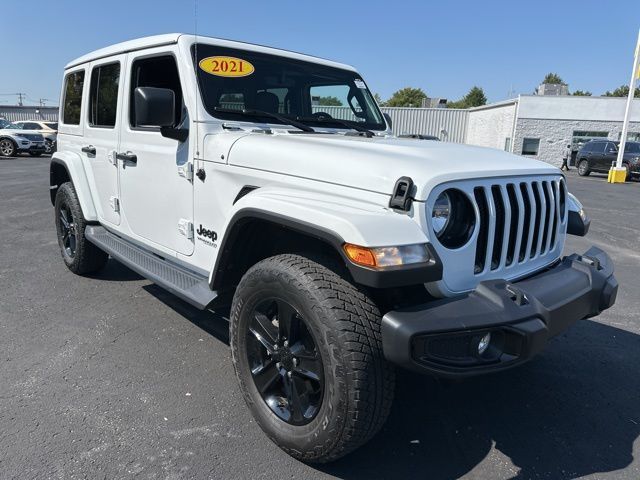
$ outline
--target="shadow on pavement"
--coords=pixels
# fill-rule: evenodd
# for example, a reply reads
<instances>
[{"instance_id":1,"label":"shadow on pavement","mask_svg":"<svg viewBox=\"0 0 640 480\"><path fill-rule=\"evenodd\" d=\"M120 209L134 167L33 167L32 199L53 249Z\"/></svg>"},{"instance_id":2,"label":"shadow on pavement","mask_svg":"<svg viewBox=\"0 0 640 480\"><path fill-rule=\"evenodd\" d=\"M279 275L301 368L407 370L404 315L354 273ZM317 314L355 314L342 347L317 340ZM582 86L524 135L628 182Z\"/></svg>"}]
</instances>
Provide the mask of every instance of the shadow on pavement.
<instances>
[{"instance_id":1,"label":"shadow on pavement","mask_svg":"<svg viewBox=\"0 0 640 480\"><path fill-rule=\"evenodd\" d=\"M452 479L472 471L484 478L519 478L568 479L601 472L611 472L628 466L633 461L633 445L640 433L640 376L636 373L640 360L640 335L585 319L551 342L545 352L527 364L513 370L454 383L399 370L394 406L385 427L371 442L350 455L332 464L316 466L317 470L346 479L397 478ZM228 345L228 323L224 317L196 309L154 285L142 287L195 325ZM489 454L499 458L481 464ZM495 471L495 464L504 466L502 471Z\"/></svg>"},{"instance_id":2,"label":"shadow on pavement","mask_svg":"<svg viewBox=\"0 0 640 480\"><path fill-rule=\"evenodd\" d=\"M552 341L545 353L520 368L498 374L448 384L406 372L399 372L396 396L392 413L383 431L367 445L346 458L322 468L325 472L344 478L418 478L441 479L456 478L474 469L482 478L530 478L567 479L600 472L611 472L628 466L633 461L633 445L640 432L640 377L636 373L640 361L640 336L593 321L585 320L577 324L566 334ZM508 457L496 463L504 465L505 471L492 471L479 464L490 454ZM498 452L491 452L493 444Z\"/></svg>"}]
</instances>

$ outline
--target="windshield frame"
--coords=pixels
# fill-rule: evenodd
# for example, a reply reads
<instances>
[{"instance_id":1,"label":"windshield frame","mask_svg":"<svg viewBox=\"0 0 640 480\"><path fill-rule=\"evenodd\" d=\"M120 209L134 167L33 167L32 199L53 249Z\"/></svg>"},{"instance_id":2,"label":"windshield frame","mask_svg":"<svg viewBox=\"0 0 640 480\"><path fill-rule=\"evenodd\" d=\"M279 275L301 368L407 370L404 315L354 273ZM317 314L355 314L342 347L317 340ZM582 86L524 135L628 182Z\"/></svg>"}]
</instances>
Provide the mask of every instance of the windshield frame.
<instances>
[{"instance_id":1,"label":"windshield frame","mask_svg":"<svg viewBox=\"0 0 640 480\"><path fill-rule=\"evenodd\" d=\"M256 85L256 92L288 88L302 97L298 99L300 111L292 113L277 112L281 117L300 122L311 127L330 130L356 130L364 128L371 131L383 132L388 130L386 120L373 95L357 71L307 60L253 50L199 42L191 45L191 53L199 98L206 112L216 120L290 126L274 117L266 115L262 117L255 115L251 118L242 114L242 109L238 109L238 115L219 108L219 98L214 101L206 96L208 89L204 84L209 74L197 66L202 59L214 56L221 56L239 58L246 58L250 61L268 61L269 57L290 65L294 68L309 69L323 69L318 72L318 81L312 82L296 83L292 86L286 85ZM317 121L310 118L313 113L324 113L312 111L313 105L310 91L314 86L344 85L349 87L349 98L355 98L362 110L368 109L368 119L364 121L355 121L336 117L336 122L332 122L325 118ZM244 105L244 110L257 110L250 106ZM324 82L320 73L324 73L328 77ZM344 82L337 82L338 78ZM343 107L350 107L349 103ZM223 92L221 96L229 93ZM196 60L196 49L198 57Z\"/></svg>"}]
</instances>

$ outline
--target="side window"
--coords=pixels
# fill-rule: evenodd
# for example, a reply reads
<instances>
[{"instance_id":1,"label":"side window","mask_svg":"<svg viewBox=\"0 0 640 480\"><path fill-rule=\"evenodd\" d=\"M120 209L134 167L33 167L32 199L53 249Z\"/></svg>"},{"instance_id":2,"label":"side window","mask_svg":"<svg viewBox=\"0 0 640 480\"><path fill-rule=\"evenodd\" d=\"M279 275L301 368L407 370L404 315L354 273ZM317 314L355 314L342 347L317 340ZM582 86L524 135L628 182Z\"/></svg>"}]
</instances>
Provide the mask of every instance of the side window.
<instances>
[{"instance_id":1,"label":"side window","mask_svg":"<svg viewBox=\"0 0 640 480\"><path fill-rule=\"evenodd\" d=\"M25 122L22 127L23 129L30 130L41 130L42 128L39 124L31 122Z\"/></svg>"},{"instance_id":2,"label":"side window","mask_svg":"<svg viewBox=\"0 0 640 480\"><path fill-rule=\"evenodd\" d=\"M81 111L82 97L85 73L83 70L68 74L65 80L63 111L63 123L70 125L79 125L80 121Z\"/></svg>"},{"instance_id":3,"label":"side window","mask_svg":"<svg viewBox=\"0 0 640 480\"><path fill-rule=\"evenodd\" d=\"M583 153L587 153L591 152L592 148L593 148L593 144L589 142L588 142L583 146L582 151Z\"/></svg>"},{"instance_id":4,"label":"side window","mask_svg":"<svg viewBox=\"0 0 640 480\"><path fill-rule=\"evenodd\" d=\"M139 128L135 123L135 109L134 92L137 87L150 87L170 89L174 91L175 96L176 114L174 125L178 126L181 122L183 114L183 97L177 65L174 57L170 55L140 59L133 62L131 71L132 77L129 95L130 100L129 121L132 128Z\"/></svg>"},{"instance_id":5,"label":"side window","mask_svg":"<svg viewBox=\"0 0 640 480\"><path fill-rule=\"evenodd\" d=\"M538 155L540 140L539 138L524 138L523 141L522 151L522 155Z\"/></svg>"},{"instance_id":6,"label":"side window","mask_svg":"<svg viewBox=\"0 0 640 480\"><path fill-rule=\"evenodd\" d=\"M113 63L106 65L102 65L94 68L91 75L91 79L89 97L89 125L94 127L113 128L116 123L116 119L118 99L118 92L120 73L120 63Z\"/></svg>"},{"instance_id":7,"label":"side window","mask_svg":"<svg viewBox=\"0 0 640 480\"><path fill-rule=\"evenodd\" d=\"M605 153L609 153L607 154L613 153L617 153L618 150L616 145L611 142L608 142L606 145Z\"/></svg>"},{"instance_id":8,"label":"side window","mask_svg":"<svg viewBox=\"0 0 640 480\"><path fill-rule=\"evenodd\" d=\"M602 153L604 152L605 142L594 142L591 148L591 152L594 153Z\"/></svg>"}]
</instances>

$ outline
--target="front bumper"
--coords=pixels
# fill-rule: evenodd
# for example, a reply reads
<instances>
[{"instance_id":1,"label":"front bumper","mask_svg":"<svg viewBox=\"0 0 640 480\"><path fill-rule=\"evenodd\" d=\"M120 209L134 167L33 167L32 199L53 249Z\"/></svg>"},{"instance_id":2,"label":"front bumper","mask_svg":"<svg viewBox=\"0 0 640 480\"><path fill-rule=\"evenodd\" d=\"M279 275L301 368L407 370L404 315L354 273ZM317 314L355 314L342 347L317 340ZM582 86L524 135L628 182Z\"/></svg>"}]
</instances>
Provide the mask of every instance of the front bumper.
<instances>
[{"instance_id":1,"label":"front bumper","mask_svg":"<svg viewBox=\"0 0 640 480\"><path fill-rule=\"evenodd\" d=\"M541 351L549 339L565 330L577 320L592 317L613 305L616 298L618 285L613 273L613 264L608 255L595 246L582 255L574 254L564 258L554 266L526 279L512 283L502 280L482 281L474 291L464 296L440 300L423 305L387 313L382 320L382 338L384 355L390 362L413 370L450 377L462 377L502 370L523 363ZM479 353L479 343L487 341L487 333L491 333L489 344L483 352Z\"/></svg>"}]
</instances>

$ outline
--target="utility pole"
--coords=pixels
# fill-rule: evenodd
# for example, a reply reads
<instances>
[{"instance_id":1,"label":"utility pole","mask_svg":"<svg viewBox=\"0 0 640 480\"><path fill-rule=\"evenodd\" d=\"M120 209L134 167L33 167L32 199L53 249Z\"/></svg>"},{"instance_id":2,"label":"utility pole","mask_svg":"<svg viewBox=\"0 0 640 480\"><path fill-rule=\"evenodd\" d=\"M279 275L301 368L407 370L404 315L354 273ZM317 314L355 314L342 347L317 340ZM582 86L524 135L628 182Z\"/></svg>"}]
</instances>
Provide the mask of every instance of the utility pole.
<instances>
[{"instance_id":1,"label":"utility pole","mask_svg":"<svg viewBox=\"0 0 640 480\"><path fill-rule=\"evenodd\" d=\"M621 136L618 151L617 159L615 167L612 166L609 175L608 181L612 183L624 183L626 174L626 168L623 167L622 164L627 137L628 125L631 107L634 96L636 80L640 75L639 64L640 66L640 29L638 33L638 38L634 54L634 60L629 87L629 91L625 111Z\"/></svg>"},{"instance_id":2,"label":"utility pole","mask_svg":"<svg viewBox=\"0 0 640 480\"><path fill-rule=\"evenodd\" d=\"M26 96L26 94L22 93L18 93L15 95L18 95L18 106L23 106L23 96Z\"/></svg>"}]
</instances>

